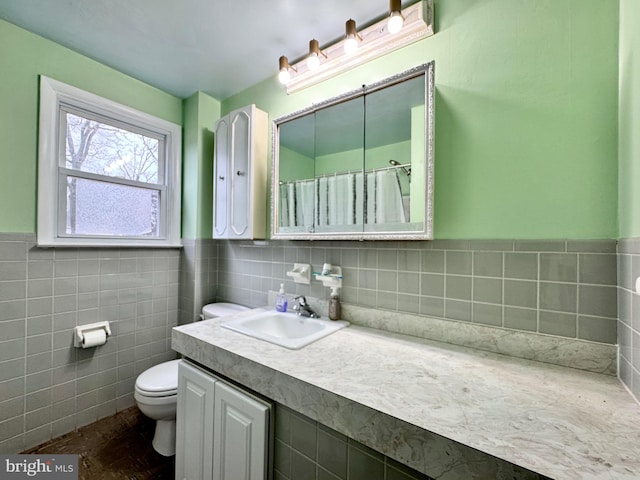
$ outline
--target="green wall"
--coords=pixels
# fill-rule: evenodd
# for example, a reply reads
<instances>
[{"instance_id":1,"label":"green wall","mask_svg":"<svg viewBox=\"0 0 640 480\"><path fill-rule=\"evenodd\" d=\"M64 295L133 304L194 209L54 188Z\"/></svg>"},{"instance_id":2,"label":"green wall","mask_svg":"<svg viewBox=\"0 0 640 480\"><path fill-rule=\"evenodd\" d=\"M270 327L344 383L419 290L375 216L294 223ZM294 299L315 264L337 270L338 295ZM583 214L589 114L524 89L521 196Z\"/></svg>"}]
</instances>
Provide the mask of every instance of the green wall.
<instances>
[{"instance_id":1,"label":"green wall","mask_svg":"<svg viewBox=\"0 0 640 480\"><path fill-rule=\"evenodd\" d=\"M182 238L210 238L212 234L213 157L214 133L215 121L220 118L220 102L202 92L198 92L184 101L184 107L183 172Z\"/></svg>"},{"instance_id":2,"label":"green wall","mask_svg":"<svg viewBox=\"0 0 640 480\"><path fill-rule=\"evenodd\" d=\"M38 75L42 74L178 124L182 124L182 100L177 98L98 63L68 49L0 20L0 113L0 164L2 168L0 179L0 232L34 233L36 229L38 89Z\"/></svg>"},{"instance_id":3,"label":"green wall","mask_svg":"<svg viewBox=\"0 0 640 480\"><path fill-rule=\"evenodd\" d=\"M640 237L640 36L638 29L637 21L640 17L640 3L636 0L620 0L620 36L619 59L619 167L619 210L620 238Z\"/></svg>"},{"instance_id":4,"label":"green wall","mask_svg":"<svg viewBox=\"0 0 640 480\"><path fill-rule=\"evenodd\" d=\"M274 76L222 102L222 113L252 102L269 113L272 119L316 102L431 60L436 61L435 238L617 238L617 142L618 0L436 0L436 35L406 47L314 87L288 96L278 83L275 72L278 60L274 58ZM287 52L291 58L304 52Z\"/></svg>"},{"instance_id":5,"label":"green wall","mask_svg":"<svg viewBox=\"0 0 640 480\"><path fill-rule=\"evenodd\" d=\"M34 232L36 220L38 74L43 74L185 126L184 205L183 236L188 237L210 237L212 127L219 115L252 102L269 113L272 119L337 94L431 60L436 60L435 238L596 238L640 235L640 195L633 186L640 185L640 140L631 136L640 123L640 110L638 42L633 23L640 8L636 0L620 0L620 66L618 62L618 0L436 0L436 35L416 43L321 84L288 96L274 76L221 103L201 93L183 101L58 45L0 20L0 102L0 139L3 173L0 177L0 201L11 208L0 208L0 232ZM620 69L620 95L618 100L618 65ZM288 52L291 58L303 52ZM616 137L619 118L620 140Z\"/></svg>"},{"instance_id":6,"label":"green wall","mask_svg":"<svg viewBox=\"0 0 640 480\"><path fill-rule=\"evenodd\" d=\"M284 182L288 182L301 179L309 179L314 177L315 173L315 163L313 158L310 158L298 152L283 146L281 146L279 150L279 154L281 161L281 170L280 181Z\"/></svg>"}]
</instances>

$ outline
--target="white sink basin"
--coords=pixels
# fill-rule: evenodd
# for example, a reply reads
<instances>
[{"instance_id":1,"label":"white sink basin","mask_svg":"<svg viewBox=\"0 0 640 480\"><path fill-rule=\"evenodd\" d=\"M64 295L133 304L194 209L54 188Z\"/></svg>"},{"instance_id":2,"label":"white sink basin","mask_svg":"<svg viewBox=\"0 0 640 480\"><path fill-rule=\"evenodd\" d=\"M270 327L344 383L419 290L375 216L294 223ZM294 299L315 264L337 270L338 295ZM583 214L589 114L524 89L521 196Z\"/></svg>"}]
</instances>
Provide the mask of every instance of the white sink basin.
<instances>
[{"instance_id":1,"label":"white sink basin","mask_svg":"<svg viewBox=\"0 0 640 480\"><path fill-rule=\"evenodd\" d=\"M341 320L333 321L316 318L302 317L293 313L272 311L260 311L252 315L239 317L222 323L222 327L256 338L291 349L299 349L338 330L348 326L349 322Z\"/></svg>"}]
</instances>

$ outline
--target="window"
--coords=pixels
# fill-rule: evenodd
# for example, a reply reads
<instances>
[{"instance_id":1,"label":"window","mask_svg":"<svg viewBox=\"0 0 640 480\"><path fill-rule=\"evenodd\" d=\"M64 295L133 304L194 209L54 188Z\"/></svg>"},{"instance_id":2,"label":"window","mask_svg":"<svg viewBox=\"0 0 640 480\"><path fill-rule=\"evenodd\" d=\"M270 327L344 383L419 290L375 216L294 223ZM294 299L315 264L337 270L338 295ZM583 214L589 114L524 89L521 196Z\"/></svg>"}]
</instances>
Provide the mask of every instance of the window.
<instances>
[{"instance_id":1,"label":"window","mask_svg":"<svg viewBox=\"0 0 640 480\"><path fill-rule=\"evenodd\" d=\"M180 216L181 126L174 124L51 79L40 76L40 111L38 205L38 245L46 246L180 246Z\"/></svg>"}]
</instances>

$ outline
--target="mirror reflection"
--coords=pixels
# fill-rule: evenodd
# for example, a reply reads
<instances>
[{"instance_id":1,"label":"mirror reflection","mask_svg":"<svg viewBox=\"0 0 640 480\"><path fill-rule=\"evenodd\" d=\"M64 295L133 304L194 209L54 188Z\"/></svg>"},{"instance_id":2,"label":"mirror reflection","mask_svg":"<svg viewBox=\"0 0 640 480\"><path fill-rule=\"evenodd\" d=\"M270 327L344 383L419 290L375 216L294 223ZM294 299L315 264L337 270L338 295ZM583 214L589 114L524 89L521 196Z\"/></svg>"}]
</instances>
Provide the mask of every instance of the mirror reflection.
<instances>
[{"instance_id":1,"label":"mirror reflection","mask_svg":"<svg viewBox=\"0 0 640 480\"><path fill-rule=\"evenodd\" d=\"M305 239L357 239L432 238L433 104L433 62L385 80L274 121L274 159L272 205L272 238Z\"/></svg>"}]
</instances>

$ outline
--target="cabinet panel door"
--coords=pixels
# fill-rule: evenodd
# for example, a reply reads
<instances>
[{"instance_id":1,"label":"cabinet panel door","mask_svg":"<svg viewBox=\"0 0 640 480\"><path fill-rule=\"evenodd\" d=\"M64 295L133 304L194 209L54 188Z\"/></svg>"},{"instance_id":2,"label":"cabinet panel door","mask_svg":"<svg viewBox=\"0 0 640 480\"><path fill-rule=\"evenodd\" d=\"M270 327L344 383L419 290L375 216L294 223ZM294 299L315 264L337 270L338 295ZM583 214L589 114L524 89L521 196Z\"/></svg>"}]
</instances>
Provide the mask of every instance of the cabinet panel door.
<instances>
[{"instance_id":1,"label":"cabinet panel door","mask_svg":"<svg viewBox=\"0 0 640 480\"><path fill-rule=\"evenodd\" d=\"M249 179L252 173L250 169L252 152L251 144L252 140L251 119L249 112L242 110L235 112L230 120L231 128L231 174L233 178L231 188L231 228L236 236L241 237L248 231L251 212L250 203L251 195Z\"/></svg>"},{"instance_id":2,"label":"cabinet panel door","mask_svg":"<svg viewBox=\"0 0 640 480\"><path fill-rule=\"evenodd\" d=\"M206 480L212 478L212 470L213 428L212 430L215 388L216 380L202 371L182 361L179 365L176 435L176 480Z\"/></svg>"},{"instance_id":3,"label":"cabinet panel door","mask_svg":"<svg viewBox=\"0 0 640 480\"><path fill-rule=\"evenodd\" d=\"M213 476L214 480L265 480L267 464L269 406L226 384L218 382L215 387L214 456L214 469Z\"/></svg>"},{"instance_id":4,"label":"cabinet panel door","mask_svg":"<svg viewBox=\"0 0 640 480\"><path fill-rule=\"evenodd\" d=\"M224 238L228 224L228 211L229 207L228 202L230 190L231 179L229 175L229 168L230 164L228 134L229 136L229 126L228 119L224 118L216 123L214 143L214 213L213 224L215 238Z\"/></svg>"}]
</instances>

